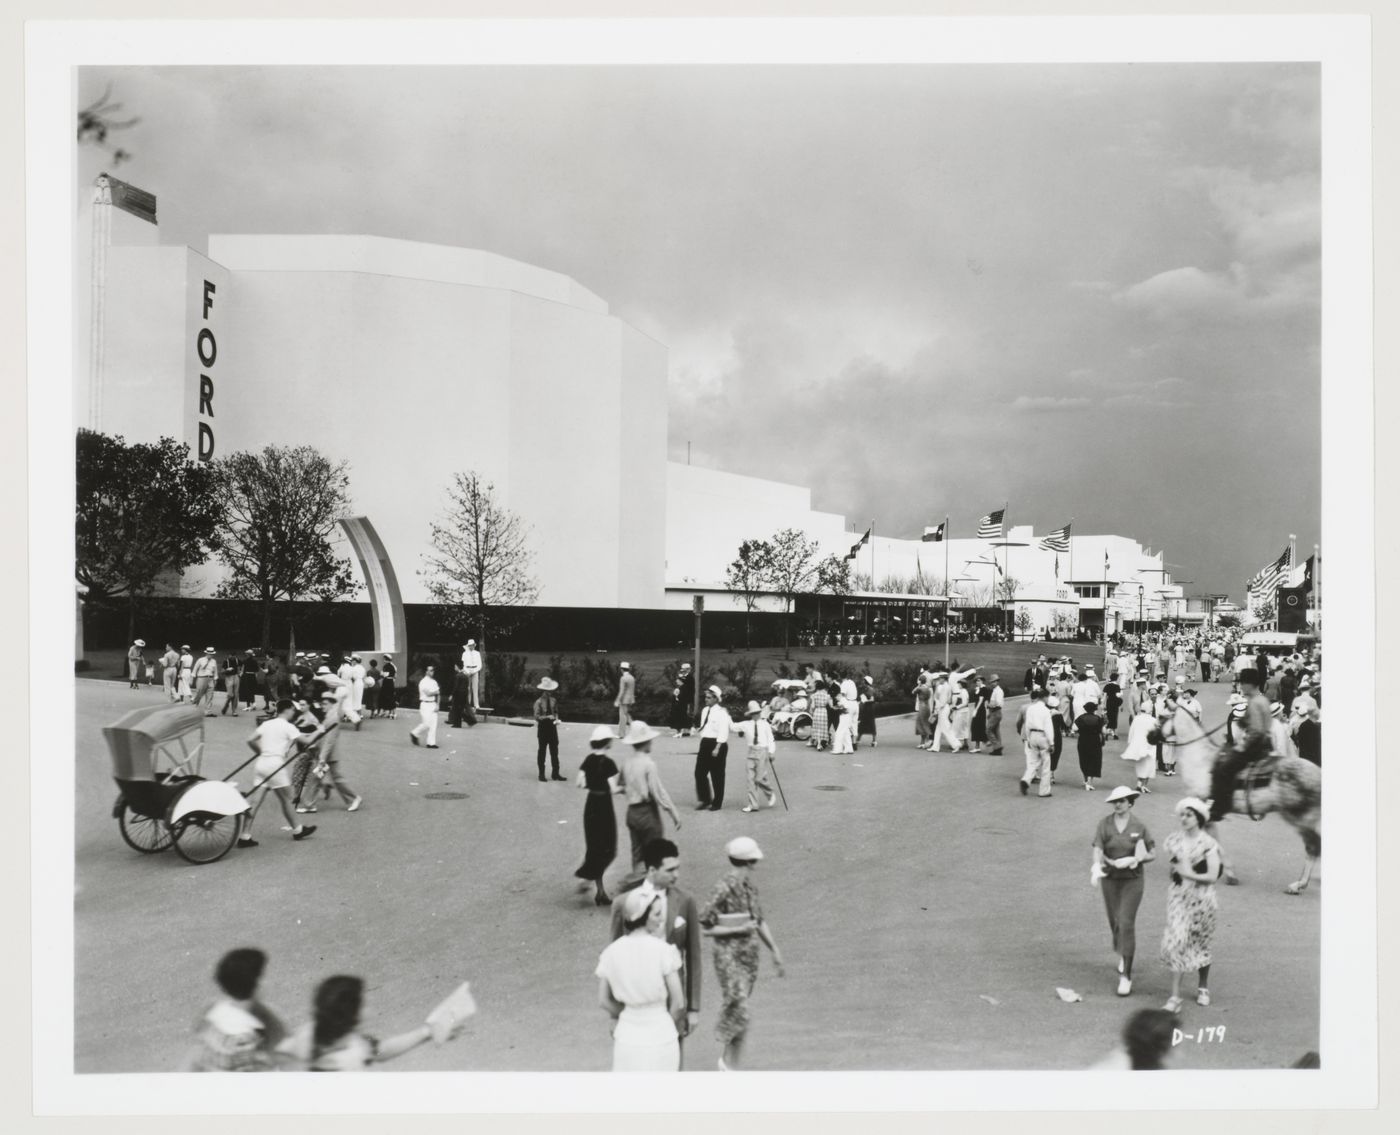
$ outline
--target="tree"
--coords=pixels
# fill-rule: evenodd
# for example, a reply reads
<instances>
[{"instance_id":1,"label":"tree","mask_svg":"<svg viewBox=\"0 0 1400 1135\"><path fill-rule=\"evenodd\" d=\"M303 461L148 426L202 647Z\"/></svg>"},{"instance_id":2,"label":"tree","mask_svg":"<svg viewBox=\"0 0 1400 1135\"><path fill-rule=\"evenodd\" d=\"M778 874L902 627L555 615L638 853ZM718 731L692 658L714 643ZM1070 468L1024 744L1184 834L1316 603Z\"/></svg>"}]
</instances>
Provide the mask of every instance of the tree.
<instances>
[{"instance_id":1,"label":"tree","mask_svg":"<svg viewBox=\"0 0 1400 1135\"><path fill-rule=\"evenodd\" d=\"M1239 617L1233 614L1226 613L1214 616L1214 621L1216 626L1224 628L1235 628L1241 626L1241 621Z\"/></svg>"},{"instance_id":2,"label":"tree","mask_svg":"<svg viewBox=\"0 0 1400 1135\"><path fill-rule=\"evenodd\" d=\"M1023 638L1029 639L1035 627L1035 621L1029 609L1025 607L1020 607L1014 621L1014 625Z\"/></svg>"},{"instance_id":3,"label":"tree","mask_svg":"<svg viewBox=\"0 0 1400 1135\"><path fill-rule=\"evenodd\" d=\"M850 595L852 588L851 561L844 556L830 554L816 564L813 588L818 597L818 627L821 623L821 607L820 594L827 593L838 596ZM838 649L842 641L838 636ZM845 626L838 628L844 631Z\"/></svg>"},{"instance_id":4,"label":"tree","mask_svg":"<svg viewBox=\"0 0 1400 1135\"><path fill-rule=\"evenodd\" d=\"M767 591L772 555L772 545L763 540L747 540L740 545L736 559L726 569L726 586L732 592L742 596L745 608L745 643L746 649L750 646L751 634L750 621L760 596Z\"/></svg>"},{"instance_id":5,"label":"tree","mask_svg":"<svg viewBox=\"0 0 1400 1135\"><path fill-rule=\"evenodd\" d=\"M792 605L797 594L811 590L817 576L819 545L798 529L788 528L777 532L769 541L772 551L769 579L770 590L784 599L784 657L790 658L789 634Z\"/></svg>"},{"instance_id":6,"label":"tree","mask_svg":"<svg viewBox=\"0 0 1400 1135\"><path fill-rule=\"evenodd\" d=\"M215 552L230 574L217 588L217 597L259 600L262 610L261 644L265 650L270 646L272 608L274 601L310 599L329 602L349 594L355 587L350 560L337 556L332 545L339 521L349 510L347 463L333 463L314 448L267 446L259 453L238 452L214 463L217 497L222 514L215 540Z\"/></svg>"},{"instance_id":7,"label":"tree","mask_svg":"<svg viewBox=\"0 0 1400 1135\"><path fill-rule=\"evenodd\" d=\"M528 532L521 520L497 502L494 484L469 471L456 473L447 492L448 502L443 521L430 524L430 553L425 555L425 569L419 572L432 599L448 608L448 617L464 634L474 632L483 653L489 636L510 626L507 618L488 609L530 605L538 595L538 585L528 571L532 557L527 540Z\"/></svg>"},{"instance_id":8,"label":"tree","mask_svg":"<svg viewBox=\"0 0 1400 1135\"><path fill-rule=\"evenodd\" d=\"M88 589L89 602L127 601L129 639L134 637L137 603L162 574L183 571L208 559L220 510L213 490L214 478L209 466L190 462L188 446L165 436L155 443L127 444L122 437L79 429L76 448L76 580Z\"/></svg>"}]
</instances>

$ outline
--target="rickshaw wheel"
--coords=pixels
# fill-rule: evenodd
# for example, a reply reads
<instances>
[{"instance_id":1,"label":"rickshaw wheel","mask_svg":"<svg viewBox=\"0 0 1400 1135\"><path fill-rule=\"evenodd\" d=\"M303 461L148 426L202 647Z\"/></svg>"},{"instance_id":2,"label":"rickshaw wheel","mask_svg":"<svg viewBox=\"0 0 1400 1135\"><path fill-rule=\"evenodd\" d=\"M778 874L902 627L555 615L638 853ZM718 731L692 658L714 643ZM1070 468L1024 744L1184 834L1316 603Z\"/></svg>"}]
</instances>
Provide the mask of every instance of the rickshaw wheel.
<instances>
[{"instance_id":1,"label":"rickshaw wheel","mask_svg":"<svg viewBox=\"0 0 1400 1135\"><path fill-rule=\"evenodd\" d=\"M207 812L193 812L182 820L177 826L174 833L174 847L178 854L189 862L196 864L205 864L214 862L226 855L236 841L241 824L241 815L226 815Z\"/></svg>"},{"instance_id":2,"label":"rickshaw wheel","mask_svg":"<svg viewBox=\"0 0 1400 1135\"><path fill-rule=\"evenodd\" d=\"M812 733L812 721L808 718L800 718L793 722L791 730L791 736L795 739L804 742L809 739Z\"/></svg>"},{"instance_id":3,"label":"rickshaw wheel","mask_svg":"<svg viewBox=\"0 0 1400 1135\"><path fill-rule=\"evenodd\" d=\"M118 817L119 829L123 839L131 848L144 854L163 852L172 846L173 835L162 819L149 817L136 812L129 805L124 804Z\"/></svg>"}]
</instances>

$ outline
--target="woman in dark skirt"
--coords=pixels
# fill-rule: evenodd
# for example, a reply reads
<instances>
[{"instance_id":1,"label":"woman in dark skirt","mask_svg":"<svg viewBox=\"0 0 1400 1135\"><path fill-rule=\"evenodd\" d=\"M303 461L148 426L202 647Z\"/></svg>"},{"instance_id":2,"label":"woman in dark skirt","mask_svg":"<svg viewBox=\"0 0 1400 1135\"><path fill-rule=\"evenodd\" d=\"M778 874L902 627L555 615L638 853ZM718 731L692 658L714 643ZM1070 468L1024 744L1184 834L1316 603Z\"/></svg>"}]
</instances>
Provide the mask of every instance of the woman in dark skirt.
<instances>
[{"instance_id":1,"label":"woman in dark skirt","mask_svg":"<svg viewBox=\"0 0 1400 1135\"><path fill-rule=\"evenodd\" d=\"M1078 755L1085 791L1095 791L1094 780L1102 776L1103 740L1104 721L1096 713L1096 702L1090 701L1084 705L1084 711L1076 720Z\"/></svg>"},{"instance_id":2,"label":"woman in dark skirt","mask_svg":"<svg viewBox=\"0 0 1400 1135\"><path fill-rule=\"evenodd\" d=\"M397 669L390 655L383 655L384 664L380 672L381 676L376 687L377 693L377 705L381 715L391 718L396 717L396 683Z\"/></svg>"},{"instance_id":3,"label":"woman in dark skirt","mask_svg":"<svg viewBox=\"0 0 1400 1135\"><path fill-rule=\"evenodd\" d=\"M1108 681L1103 687L1104 705L1107 731L1110 738L1117 741L1117 733L1119 713L1122 703L1122 689L1120 685L1117 672L1112 672Z\"/></svg>"},{"instance_id":4,"label":"woman in dark skirt","mask_svg":"<svg viewBox=\"0 0 1400 1135\"><path fill-rule=\"evenodd\" d=\"M973 695L974 707L971 722L971 739L970 751L979 752L988 740L986 725L988 702L991 695L991 689L979 676L976 680L976 687Z\"/></svg>"},{"instance_id":5,"label":"woman in dark skirt","mask_svg":"<svg viewBox=\"0 0 1400 1135\"><path fill-rule=\"evenodd\" d=\"M612 796L621 791L617 782L619 769L607 752L616 736L607 725L595 727L590 739L591 750L581 764L577 779L578 786L587 790L583 821L586 849L585 859L574 875L580 879L595 884L595 905L608 907L612 900L604 889L603 876L617 855L617 827Z\"/></svg>"}]
</instances>

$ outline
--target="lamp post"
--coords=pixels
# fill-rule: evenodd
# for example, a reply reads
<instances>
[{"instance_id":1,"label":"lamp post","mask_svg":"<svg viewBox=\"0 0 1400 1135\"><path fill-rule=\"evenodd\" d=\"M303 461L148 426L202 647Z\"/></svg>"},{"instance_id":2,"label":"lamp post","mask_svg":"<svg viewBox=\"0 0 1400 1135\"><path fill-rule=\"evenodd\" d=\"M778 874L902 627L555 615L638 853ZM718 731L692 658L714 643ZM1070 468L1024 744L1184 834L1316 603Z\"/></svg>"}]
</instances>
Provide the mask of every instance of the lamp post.
<instances>
[{"instance_id":1,"label":"lamp post","mask_svg":"<svg viewBox=\"0 0 1400 1135\"><path fill-rule=\"evenodd\" d=\"M1143 586L1139 584L1138 588L1139 602L1139 616L1138 621L1137 634L1140 641L1142 637L1143 609L1143 601L1145 590Z\"/></svg>"}]
</instances>

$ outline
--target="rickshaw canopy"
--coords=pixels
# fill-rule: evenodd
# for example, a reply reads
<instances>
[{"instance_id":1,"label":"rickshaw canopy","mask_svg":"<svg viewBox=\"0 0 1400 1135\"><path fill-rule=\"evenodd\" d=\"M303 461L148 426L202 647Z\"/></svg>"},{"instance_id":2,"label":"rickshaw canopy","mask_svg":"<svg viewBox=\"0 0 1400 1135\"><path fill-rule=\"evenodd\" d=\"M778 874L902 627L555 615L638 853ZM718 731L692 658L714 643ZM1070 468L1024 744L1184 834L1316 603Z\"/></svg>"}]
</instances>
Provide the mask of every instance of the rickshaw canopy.
<instances>
[{"instance_id":1,"label":"rickshaw canopy","mask_svg":"<svg viewBox=\"0 0 1400 1135\"><path fill-rule=\"evenodd\" d=\"M203 713L198 707L184 704L164 704L133 710L103 729L112 763L114 778L126 780L154 780L154 752L162 745L181 740L192 733L203 733Z\"/></svg>"}]
</instances>

